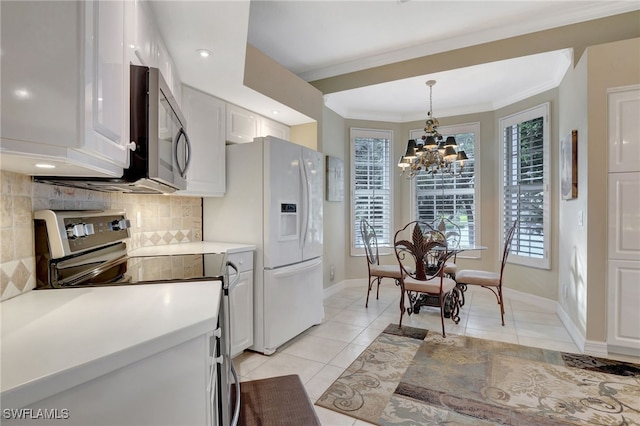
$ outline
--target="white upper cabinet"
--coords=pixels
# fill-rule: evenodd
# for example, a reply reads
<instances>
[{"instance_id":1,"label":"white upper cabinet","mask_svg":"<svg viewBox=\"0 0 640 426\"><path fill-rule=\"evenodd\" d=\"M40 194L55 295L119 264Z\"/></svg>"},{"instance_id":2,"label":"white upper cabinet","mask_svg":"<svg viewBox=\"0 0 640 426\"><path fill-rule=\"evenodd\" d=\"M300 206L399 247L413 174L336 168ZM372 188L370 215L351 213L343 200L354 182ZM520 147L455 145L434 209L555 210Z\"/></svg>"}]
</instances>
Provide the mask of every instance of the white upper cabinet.
<instances>
[{"instance_id":1,"label":"white upper cabinet","mask_svg":"<svg viewBox=\"0 0 640 426\"><path fill-rule=\"evenodd\" d=\"M134 1L127 1L127 7L132 9L131 13L133 14L130 48L133 52L131 56L131 62L140 65L157 68L159 69L161 74L173 93L174 97L180 100L181 82L177 72L177 68L174 63L163 40L148 1L140 0Z\"/></svg>"},{"instance_id":2,"label":"white upper cabinet","mask_svg":"<svg viewBox=\"0 0 640 426\"><path fill-rule=\"evenodd\" d=\"M133 53L131 60L134 64L154 67L158 67L158 46L156 32L156 25L153 19L153 16L146 1L135 0L127 2L127 7L131 8L132 20L131 25L134 30L130 32L132 37L130 47Z\"/></svg>"},{"instance_id":3,"label":"white upper cabinet","mask_svg":"<svg viewBox=\"0 0 640 426\"><path fill-rule=\"evenodd\" d=\"M258 137L260 130L260 116L257 114L234 105L228 103L226 113L226 141L234 143L243 143L252 142L255 137Z\"/></svg>"},{"instance_id":4,"label":"white upper cabinet","mask_svg":"<svg viewBox=\"0 0 640 426\"><path fill-rule=\"evenodd\" d=\"M261 127L260 136L273 136L285 140L289 140L290 136L290 128L287 126L278 122L262 117L261 122Z\"/></svg>"},{"instance_id":5,"label":"white upper cabinet","mask_svg":"<svg viewBox=\"0 0 640 426\"><path fill-rule=\"evenodd\" d=\"M2 140L1 160L3 169L25 174L40 175L119 176L129 164L129 49L125 44L129 39L124 1L76 2L26 2L1 2L2 54L2 78L1 82L2 106L1 132ZM36 167L36 163L48 164L56 169L43 169Z\"/></svg>"},{"instance_id":6,"label":"white upper cabinet","mask_svg":"<svg viewBox=\"0 0 640 426\"><path fill-rule=\"evenodd\" d=\"M231 104L227 104L226 137L227 142L236 143L243 143L252 142L255 137L273 136L287 140L289 139L290 129L288 126L266 118L253 112Z\"/></svg>"},{"instance_id":7,"label":"white upper cabinet","mask_svg":"<svg viewBox=\"0 0 640 426\"><path fill-rule=\"evenodd\" d=\"M191 144L190 165L187 171L187 189L174 193L178 195L207 196L224 196L225 188L225 102L219 99L194 89L188 86L182 86L182 110L187 123L187 130Z\"/></svg>"}]
</instances>

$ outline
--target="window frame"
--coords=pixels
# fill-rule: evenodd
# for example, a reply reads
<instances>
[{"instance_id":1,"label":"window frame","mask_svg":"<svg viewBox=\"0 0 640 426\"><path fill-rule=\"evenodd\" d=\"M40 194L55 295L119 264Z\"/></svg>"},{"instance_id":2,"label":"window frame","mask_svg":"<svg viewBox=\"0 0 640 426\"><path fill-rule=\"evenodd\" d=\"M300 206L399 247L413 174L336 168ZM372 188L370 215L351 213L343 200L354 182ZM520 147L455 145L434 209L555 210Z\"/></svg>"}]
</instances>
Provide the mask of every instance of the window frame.
<instances>
[{"instance_id":1,"label":"window frame","mask_svg":"<svg viewBox=\"0 0 640 426\"><path fill-rule=\"evenodd\" d=\"M505 154L505 129L514 125L539 118L543 118L543 173L542 184L543 200L542 204L543 208L542 217L543 223L542 227L543 233L543 253L542 258L520 255L510 251L507 261L510 263L540 269L550 270L551 266L550 250L552 237L551 232L551 210L550 206L551 196L550 190L551 168L551 146L550 101L504 117L499 119L500 151L500 173L499 177L500 209L500 240L503 245L505 234L511 223L505 222ZM516 244L519 236L518 228L514 237L514 244Z\"/></svg>"},{"instance_id":2,"label":"window frame","mask_svg":"<svg viewBox=\"0 0 640 426\"><path fill-rule=\"evenodd\" d=\"M389 178L389 194L388 198L389 210L388 216L389 242L385 243L378 234L378 247L380 255L388 255L393 253L393 227L394 223L393 216L394 169L394 135L393 130L382 129L350 128L350 182L351 186L350 197L350 252L351 256L366 256L365 247L356 247L357 240L356 233L360 233L360 228L358 223L356 223L355 212L356 203L355 194L355 138L360 137L364 137L385 139L389 139L389 161L387 165Z\"/></svg>"},{"instance_id":3,"label":"window frame","mask_svg":"<svg viewBox=\"0 0 640 426\"><path fill-rule=\"evenodd\" d=\"M438 129L443 136L465 133L474 133L474 153L473 157L474 163L474 214L475 218L474 223L474 238L477 245L480 245L482 240L481 217L482 212L479 207L481 204L481 194L480 187L481 177L480 166L481 162L480 141L481 133L480 122L465 123L453 125L441 126ZM410 186L410 207L412 220L417 220L416 191L415 177ZM456 256L462 258L481 259L482 251L465 251ZM414 129L409 132L410 139L420 139L424 133L424 129Z\"/></svg>"}]
</instances>

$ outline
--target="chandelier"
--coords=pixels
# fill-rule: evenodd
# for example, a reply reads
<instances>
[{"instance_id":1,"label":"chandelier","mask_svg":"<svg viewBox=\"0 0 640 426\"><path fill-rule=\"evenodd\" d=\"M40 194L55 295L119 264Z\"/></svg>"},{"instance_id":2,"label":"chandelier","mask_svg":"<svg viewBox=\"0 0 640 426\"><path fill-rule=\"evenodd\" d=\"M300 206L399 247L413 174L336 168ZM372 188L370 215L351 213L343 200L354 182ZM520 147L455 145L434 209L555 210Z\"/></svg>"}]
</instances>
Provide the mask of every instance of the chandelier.
<instances>
[{"instance_id":1,"label":"chandelier","mask_svg":"<svg viewBox=\"0 0 640 426\"><path fill-rule=\"evenodd\" d=\"M424 129L425 133L420 140L410 139L408 142L406 152L400 159L398 165L402 170L401 174L410 179L414 177L418 172L423 171L426 173L448 173L454 175L462 173L464 166L464 160L468 159L463 149L457 152L457 144L454 136L450 136L445 139L438 131L439 123L437 119L433 116L432 103L432 88L436 81L430 80L425 83L429 88L429 110L427 114L426 126Z\"/></svg>"}]
</instances>

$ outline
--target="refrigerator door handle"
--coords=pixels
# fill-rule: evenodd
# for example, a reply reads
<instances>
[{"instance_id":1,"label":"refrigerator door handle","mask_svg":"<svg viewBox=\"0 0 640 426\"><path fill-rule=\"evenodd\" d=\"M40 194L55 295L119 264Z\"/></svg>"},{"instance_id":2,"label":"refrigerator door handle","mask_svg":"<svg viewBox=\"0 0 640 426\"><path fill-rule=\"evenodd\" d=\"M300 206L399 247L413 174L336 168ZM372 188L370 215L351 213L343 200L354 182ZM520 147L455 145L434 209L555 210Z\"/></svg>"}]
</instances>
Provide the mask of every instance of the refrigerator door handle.
<instances>
[{"instance_id":1,"label":"refrigerator door handle","mask_svg":"<svg viewBox=\"0 0 640 426\"><path fill-rule=\"evenodd\" d=\"M303 206L302 210L303 220L302 230L300 244L301 249L305 245L308 233L309 220L310 198L310 185L309 172L303 157L301 157L301 164L300 168L302 185L302 198Z\"/></svg>"},{"instance_id":2,"label":"refrigerator door handle","mask_svg":"<svg viewBox=\"0 0 640 426\"><path fill-rule=\"evenodd\" d=\"M313 268L318 265L322 263L322 258L317 258L313 261L306 261L300 264L286 267L279 269L273 270L273 278L283 278L289 276L298 274L302 271Z\"/></svg>"}]
</instances>

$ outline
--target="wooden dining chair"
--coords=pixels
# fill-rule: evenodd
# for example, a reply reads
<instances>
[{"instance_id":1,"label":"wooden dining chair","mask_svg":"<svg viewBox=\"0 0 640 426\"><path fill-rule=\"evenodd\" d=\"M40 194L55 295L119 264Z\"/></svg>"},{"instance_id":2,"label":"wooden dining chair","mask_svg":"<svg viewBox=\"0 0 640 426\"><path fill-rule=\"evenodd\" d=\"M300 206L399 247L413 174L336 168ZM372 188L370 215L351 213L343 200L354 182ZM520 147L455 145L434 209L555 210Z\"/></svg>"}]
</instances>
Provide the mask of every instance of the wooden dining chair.
<instances>
[{"instance_id":1,"label":"wooden dining chair","mask_svg":"<svg viewBox=\"0 0 640 426\"><path fill-rule=\"evenodd\" d=\"M503 248L501 264L499 272L468 269L459 271L456 276L456 282L460 285L476 285L488 289L493 292L497 299L501 314L502 326L505 326L504 317L504 301L502 288L503 280L503 274L507 258L510 251L512 241L517 225L517 219L507 232Z\"/></svg>"},{"instance_id":2,"label":"wooden dining chair","mask_svg":"<svg viewBox=\"0 0 640 426\"><path fill-rule=\"evenodd\" d=\"M376 233L374 229L365 218L360 221L360 230L367 258L368 276L368 289L365 307L368 307L369 295L374 283L377 283L376 295L376 299L379 299L379 290L382 279L386 278L393 279L396 285L400 286L400 280L402 275L398 264L390 265L380 265L379 260L379 253Z\"/></svg>"},{"instance_id":3,"label":"wooden dining chair","mask_svg":"<svg viewBox=\"0 0 640 426\"><path fill-rule=\"evenodd\" d=\"M438 306L440 310L443 337L446 337L444 318L446 298L449 297L453 299L451 304L452 308L450 316L456 324L460 321L459 314L458 292L455 290L456 282L444 274L444 266L448 257L447 242L444 234L431 228L429 224L419 221L412 221L395 233L394 242L394 248L402 274L400 281L402 295L400 301L400 317L399 326L402 327L402 321L405 310L410 315L415 311L422 297L430 298L434 302L427 305L432 306ZM405 309L405 296L409 299L410 307Z\"/></svg>"}]
</instances>

